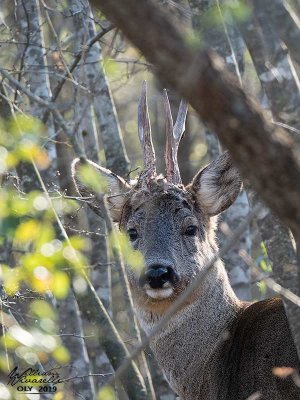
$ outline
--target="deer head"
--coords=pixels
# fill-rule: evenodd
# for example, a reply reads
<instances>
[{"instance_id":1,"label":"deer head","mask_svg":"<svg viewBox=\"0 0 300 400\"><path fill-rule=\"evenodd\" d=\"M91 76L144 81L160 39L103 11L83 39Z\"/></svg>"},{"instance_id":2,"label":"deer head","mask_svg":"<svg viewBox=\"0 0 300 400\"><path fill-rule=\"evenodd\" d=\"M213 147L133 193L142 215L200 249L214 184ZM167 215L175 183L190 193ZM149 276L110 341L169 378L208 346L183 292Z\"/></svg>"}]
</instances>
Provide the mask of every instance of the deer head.
<instances>
[{"instance_id":1,"label":"deer head","mask_svg":"<svg viewBox=\"0 0 300 400\"><path fill-rule=\"evenodd\" d=\"M139 250L144 256L145 264L142 271L134 271L128 268L128 276L137 309L154 310L161 314L197 275L217 250L214 234L216 222L216 216L229 207L240 193L241 181L237 170L232 164L227 151L198 172L190 184L185 187L181 181L177 160L177 151L185 126L187 102L181 102L175 125L173 123L167 92L164 90L164 103L166 115L166 147L165 152L166 172L165 177L156 175L155 154L151 137L151 130L147 102L146 83L144 83L138 107L138 132L144 155L144 167L133 187L112 172L90 161L86 161L108 182L108 203L113 220L118 223L121 230L127 232L133 248ZM73 176L78 192L83 196L88 198L87 202L94 211L99 214L99 206L97 196L80 181L78 170L83 161L75 159L72 166Z\"/></svg>"}]
</instances>

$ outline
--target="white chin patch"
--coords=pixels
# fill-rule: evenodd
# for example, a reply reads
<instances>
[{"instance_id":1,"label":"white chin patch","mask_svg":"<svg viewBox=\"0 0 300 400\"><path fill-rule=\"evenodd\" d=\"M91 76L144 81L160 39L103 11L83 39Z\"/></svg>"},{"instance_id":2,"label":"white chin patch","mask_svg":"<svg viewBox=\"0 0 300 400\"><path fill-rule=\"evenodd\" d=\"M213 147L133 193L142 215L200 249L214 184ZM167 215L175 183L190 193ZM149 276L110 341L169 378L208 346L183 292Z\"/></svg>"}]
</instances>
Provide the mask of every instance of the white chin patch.
<instances>
[{"instance_id":1,"label":"white chin patch","mask_svg":"<svg viewBox=\"0 0 300 400\"><path fill-rule=\"evenodd\" d=\"M169 297L173 294L173 288L169 287L170 288L154 289L146 289L146 292L148 296L154 299L165 299Z\"/></svg>"}]
</instances>

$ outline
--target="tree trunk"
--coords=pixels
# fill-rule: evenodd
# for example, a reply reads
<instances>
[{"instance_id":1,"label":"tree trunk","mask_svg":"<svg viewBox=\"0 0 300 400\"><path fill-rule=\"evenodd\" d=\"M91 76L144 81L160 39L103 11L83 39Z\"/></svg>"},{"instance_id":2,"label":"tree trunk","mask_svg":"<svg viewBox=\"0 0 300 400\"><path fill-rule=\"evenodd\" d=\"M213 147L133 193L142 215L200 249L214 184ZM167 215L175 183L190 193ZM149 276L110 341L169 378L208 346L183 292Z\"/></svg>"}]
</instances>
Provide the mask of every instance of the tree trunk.
<instances>
[{"instance_id":1,"label":"tree trunk","mask_svg":"<svg viewBox=\"0 0 300 400\"><path fill-rule=\"evenodd\" d=\"M40 9L38 0L16 0L16 9L17 23L19 30L16 40L27 44L21 46L20 50L22 53L20 65L21 71L19 78L23 77L30 91L44 100L49 100L51 96L50 86L46 58L46 52L44 44L43 32L41 28ZM25 192L36 189L41 189L31 164L20 163L18 170L22 183ZM42 171L42 176L48 186L52 185L55 181L56 153L54 144L51 140L46 143L46 148L48 152L48 156L51 160L50 167L47 171ZM44 107L30 99L29 114L40 120L45 111ZM54 133L52 117L47 124L49 138L53 137Z\"/></svg>"},{"instance_id":2,"label":"tree trunk","mask_svg":"<svg viewBox=\"0 0 300 400\"><path fill-rule=\"evenodd\" d=\"M299 81L292 62L287 51L283 47L280 39L270 25L268 21L265 17L265 12L264 7L254 7L254 15L239 25L261 84L266 94L272 113L274 121L283 123L300 130L300 90ZM296 142L300 143L300 139L299 133L294 134L290 132ZM272 13L273 9L268 11L268 15Z\"/></svg>"},{"instance_id":3,"label":"tree trunk","mask_svg":"<svg viewBox=\"0 0 300 400\"><path fill-rule=\"evenodd\" d=\"M107 79L102 67L101 48L99 43L95 43L88 52L85 59L86 67L87 87L90 89L95 113L98 125L100 129L102 141L106 158L106 166L114 172L125 177L129 170L129 162L127 157L117 116L112 96ZM83 18L84 30L89 33L89 38L95 36L95 29L93 17L89 4L87 0L81 1L77 0L72 3L72 12L78 14L77 18Z\"/></svg>"},{"instance_id":4,"label":"tree trunk","mask_svg":"<svg viewBox=\"0 0 300 400\"><path fill-rule=\"evenodd\" d=\"M108 257L106 238L105 234L106 232L105 222L100 218L95 218L95 215L89 207L85 207L88 222L89 238L92 248L89 258L89 262L92 268L91 273L91 280L97 293L108 313L111 315L112 310L111 297L111 270ZM99 152L100 152L92 105L93 98L85 92L79 87L75 87L75 94L74 121L74 133L83 144L87 158L99 164ZM93 373L111 374L113 371L112 367L103 349L99 348L99 344L93 338L86 341L89 357ZM88 29L88 17L85 12L80 12L73 15L73 19L75 34L75 54L78 54L85 44L90 38L90 33ZM82 59L74 73L76 80L80 82L88 82L87 74L88 74L86 63L89 61L84 53ZM98 391L108 378L109 380L109 375L106 377L94 377L95 386ZM69 1L71 7L75 6L82 7L82 2ZM95 336L97 335L97 327L93 332L93 327L90 326L89 332ZM90 325L86 321L86 326ZM85 316L81 316L86 320Z\"/></svg>"},{"instance_id":5,"label":"tree trunk","mask_svg":"<svg viewBox=\"0 0 300 400\"><path fill-rule=\"evenodd\" d=\"M214 0L207 1L199 0L189 0L193 14L193 26L196 31L205 41L205 46L210 47L221 56L228 67L237 77L240 81L240 74L237 59L239 60L239 64L242 65L244 48L240 44L239 48L240 37L233 24L230 27L231 32L236 34L235 42L236 48L236 52L233 51L232 44L229 38L228 33L218 1ZM238 249L243 249L249 254L251 250L251 244L250 231L249 227L241 237L236 246L231 249L224 258L226 268L228 272L231 284L237 296L243 300L251 300L251 277L248 267L238 254ZM232 231L236 228L249 212L249 206L246 193L243 190L235 202L221 217L221 221L227 224ZM205 132L210 159L212 160L220 154L221 148L219 143L215 134L206 128ZM204 28L208 13L212 7L217 7L220 20L219 24L215 24L204 30ZM227 238L220 229L217 234L222 245Z\"/></svg>"},{"instance_id":6,"label":"tree trunk","mask_svg":"<svg viewBox=\"0 0 300 400\"><path fill-rule=\"evenodd\" d=\"M257 222L262 239L267 249L268 256L272 264L272 270L275 281L285 288L289 289L295 294L299 295L299 288L298 284L299 280L299 274L298 263L295 245L291 236L291 234L270 211L270 210L261 203L257 194L253 194L251 202L254 206L260 204L263 208L257 216ZM300 358L300 349L299 345L300 341L300 312L299 307L292 302L283 297L283 301L290 327L296 346L299 358Z\"/></svg>"},{"instance_id":7,"label":"tree trunk","mask_svg":"<svg viewBox=\"0 0 300 400\"><path fill-rule=\"evenodd\" d=\"M266 0L262 1L258 0L248 0L250 7L253 6L257 10L261 9L265 14L267 19L271 24L287 47L291 55L292 59L300 65L300 21L296 14L292 10L286 1L278 0Z\"/></svg>"},{"instance_id":8,"label":"tree trunk","mask_svg":"<svg viewBox=\"0 0 300 400\"><path fill-rule=\"evenodd\" d=\"M258 76L262 86L267 96L274 120L284 123L298 129L300 128L300 92L299 83L292 63L275 32L270 26L265 16L263 7L255 7L253 17L239 25L249 51ZM292 240L288 231L271 212L268 208L264 207L257 219L259 230L266 247L273 266L273 272L277 282L297 294L297 287L299 280L297 266L296 252L293 248ZM283 301L300 358L300 309L283 297ZM253 205L261 204L256 194L252 201ZM293 134L294 140L300 144L299 134ZM269 15L274 10L268 10Z\"/></svg>"},{"instance_id":9,"label":"tree trunk","mask_svg":"<svg viewBox=\"0 0 300 400\"><path fill-rule=\"evenodd\" d=\"M69 292L69 295L63 300L59 301L57 306L59 318L60 333L62 341L69 351L71 359L69 368L67 377L82 376L85 378L75 379L66 384L67 388L74 394L74 398L81 398L87 400L95 398L95 389L92 374L96 372L91 367L86 348L86 340L84 336L81 318L76 300L72 292Z\"/></svg>"}]
</instances>

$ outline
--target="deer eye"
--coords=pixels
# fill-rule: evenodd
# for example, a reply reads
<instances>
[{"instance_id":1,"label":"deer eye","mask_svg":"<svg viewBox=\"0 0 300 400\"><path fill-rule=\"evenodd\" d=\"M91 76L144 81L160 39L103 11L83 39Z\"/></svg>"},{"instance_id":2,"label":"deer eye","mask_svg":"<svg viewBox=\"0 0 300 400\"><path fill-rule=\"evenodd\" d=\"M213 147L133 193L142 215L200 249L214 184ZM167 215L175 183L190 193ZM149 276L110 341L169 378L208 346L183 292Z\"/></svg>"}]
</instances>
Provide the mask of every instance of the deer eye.
<instances>
[{"instance_id":1,"label":"deer eye","mask_svg":"<svg viewBox=\"0 0 300 400\"><path fill-rule=\"evenodd\" d=\"M127 233L128 233L130 241L135 241L137 239L138 235L137 230L133 228L132 229L128 229Z\"/></svg>"},{"instance_id":2,"label":"deer eye","mask_svg":"<svg viewBox=\"0 0 300 400\"><path fill-rule=\"evenodd\" d=\"M195 225L189 225L186 229L184 233L185 235L190 236L194 236L196 235L198 231L198 227Z\"/></svg>"}]
</instances>

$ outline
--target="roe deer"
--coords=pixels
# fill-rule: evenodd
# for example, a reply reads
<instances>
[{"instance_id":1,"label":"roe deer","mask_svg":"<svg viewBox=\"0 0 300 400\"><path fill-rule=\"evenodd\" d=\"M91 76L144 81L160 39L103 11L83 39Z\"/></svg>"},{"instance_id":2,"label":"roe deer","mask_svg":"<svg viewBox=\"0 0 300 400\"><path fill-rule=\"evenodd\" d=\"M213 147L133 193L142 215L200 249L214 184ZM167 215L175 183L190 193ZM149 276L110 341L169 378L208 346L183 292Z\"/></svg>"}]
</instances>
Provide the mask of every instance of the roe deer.
<instances>
[{"instance_id":1,"label":"roe deer","mask_svg":"<svg viewBox=\"0 0 300 400\"><path fill-rule=\"evenodd\" d=\"M157 176L147 103L146 86L144 82L138 110L138 131L144 154L144 168L135 185L131 186L112 172L89 161L75 160L72 165L73 177L79 193L86 198L89 204L97 214L102 215L96 195L80 181L78 169L83 162L87 162L107 181L109 189L108 202L113 220L119 223L120 229L127 232L133 247L143 253L145 264L141 273L127 268L128 276L136 312L141 326L147 334L155 326L171 304L197 276L218 251L215 235L217 215L229 207L240 193L241 181L237 170L232 164L227 151L196 174L192 182L186 187L182 186L177 160L178 145L185 128L187 104L182 100L174 128L167 95L164 91L164 103L167 116L166 129L166 176ZM295 384L292 373L285 378L273 374L274 367L288 367L282 372L295 370L294 375L299 373L299 363L281 299L276 298L250 304L239 301L231 288L223 263L219 260L208 272L199 286L161 332L152 339L151 348L171 387L184 400L244 400L253 395L252 399L279 400L300 400L300 388Z\"/></svg>"}]
</instances>

